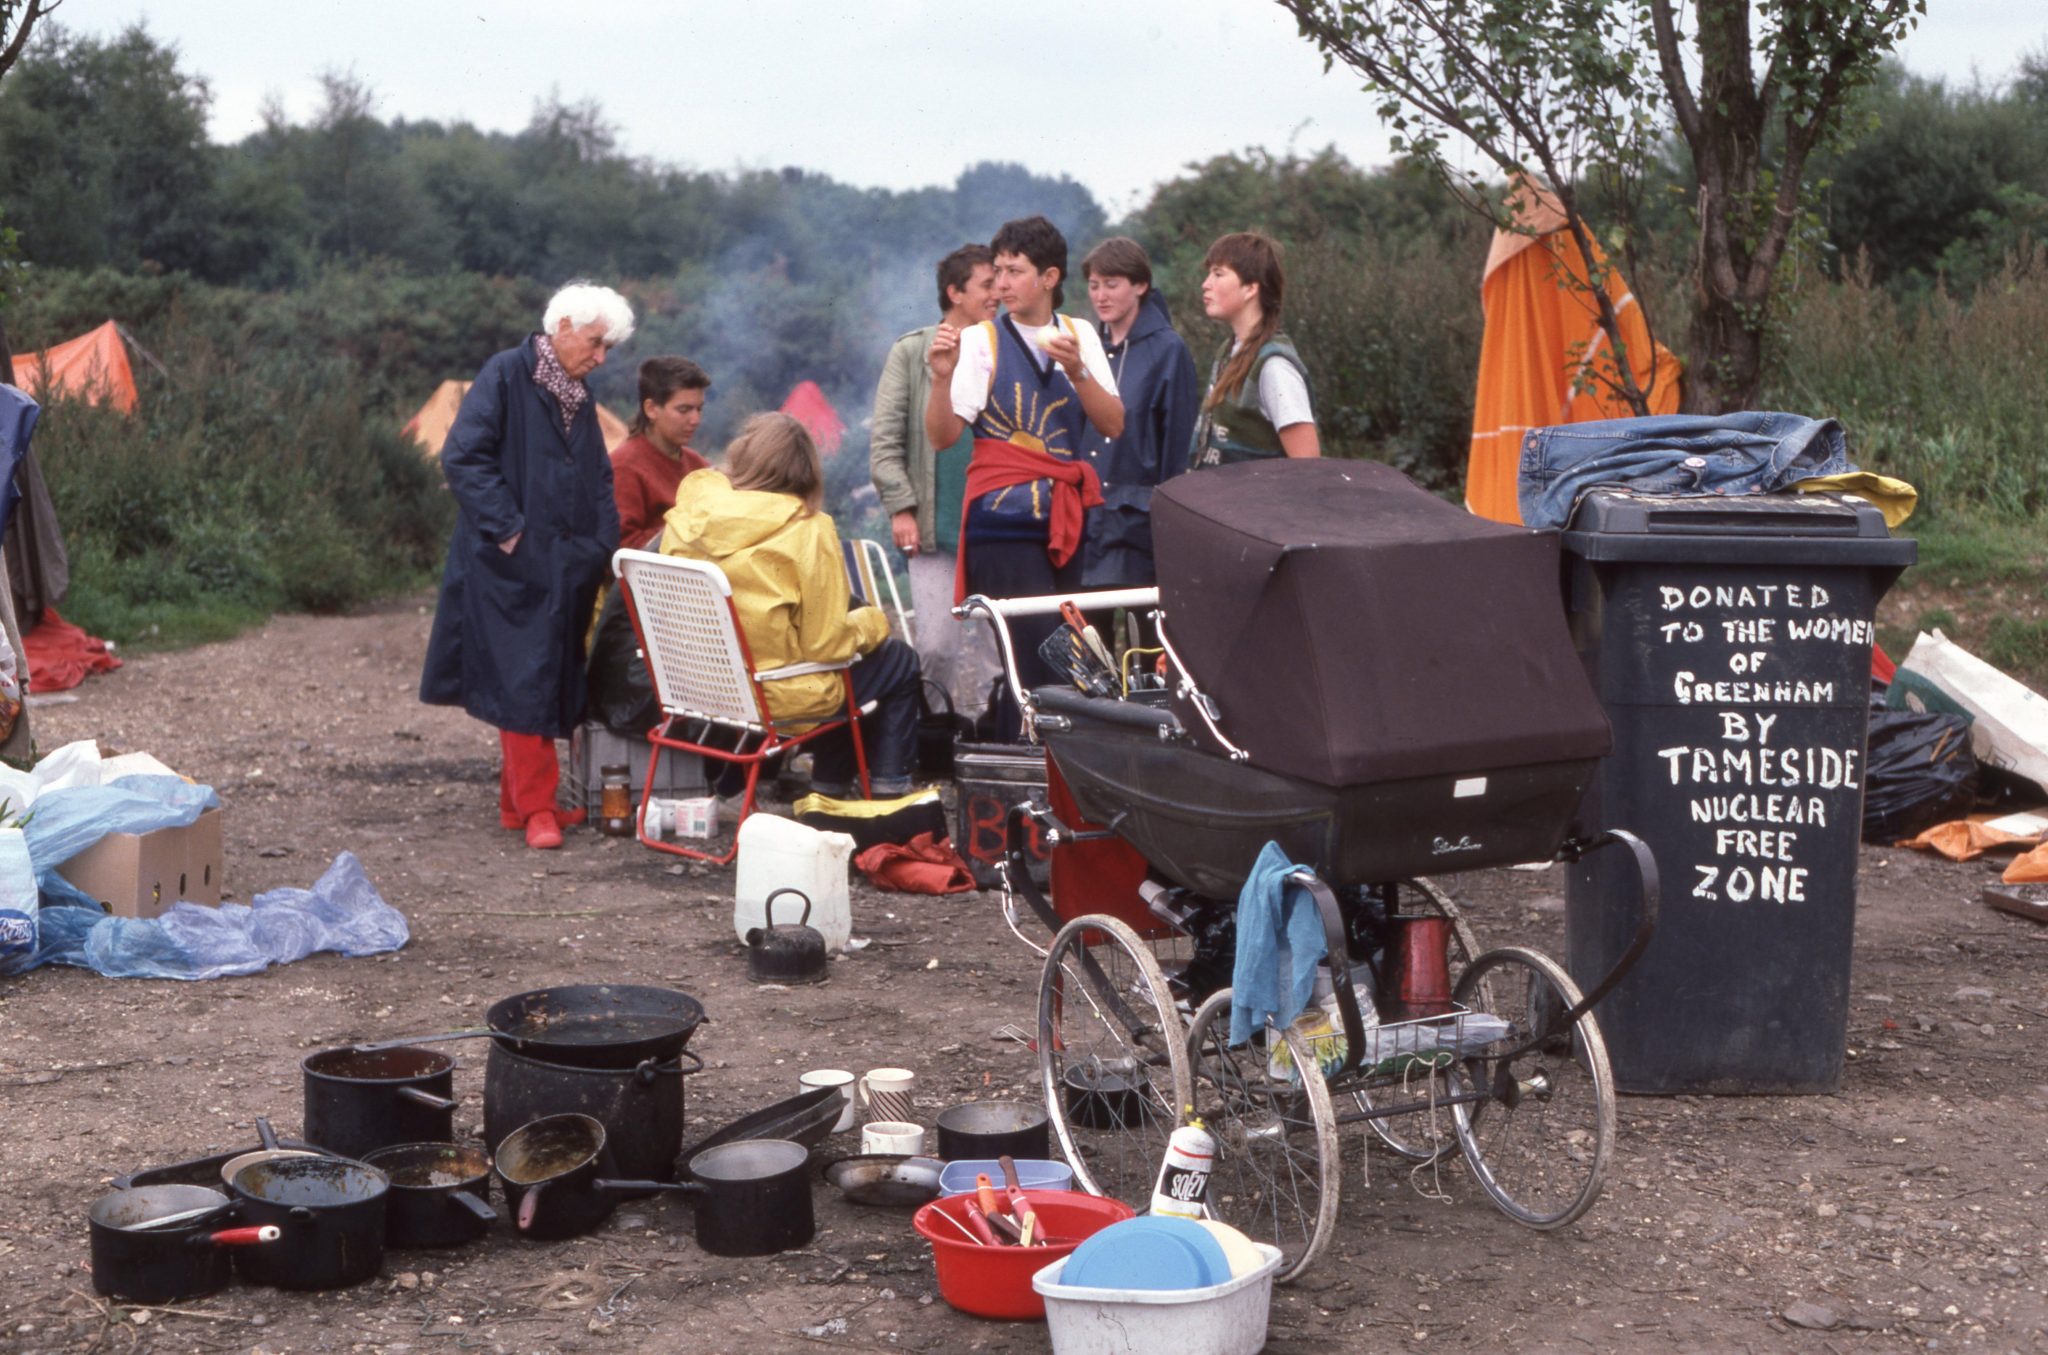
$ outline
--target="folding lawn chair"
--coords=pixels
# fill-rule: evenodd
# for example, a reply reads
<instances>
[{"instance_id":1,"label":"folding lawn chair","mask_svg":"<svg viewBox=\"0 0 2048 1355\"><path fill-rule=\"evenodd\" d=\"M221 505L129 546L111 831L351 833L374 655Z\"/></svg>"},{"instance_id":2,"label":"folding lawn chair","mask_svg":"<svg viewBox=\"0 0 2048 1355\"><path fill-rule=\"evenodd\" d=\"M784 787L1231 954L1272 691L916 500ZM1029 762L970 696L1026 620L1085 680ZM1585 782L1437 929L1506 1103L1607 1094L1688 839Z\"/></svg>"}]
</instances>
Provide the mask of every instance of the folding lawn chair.
<instances>
[{"instance_id":1,"label":"folding lawn chair","mask_svg":"<svg viewBox=\"0 0 2048 1355\"><path fill-rule=\"evenodd\" d=\"M871 791L849 670L852 663L800 663L757 672L734 606L729 582L717 565L635 550L619 550L612 560L662 713L662 721L648 736L653 749L637 822L639 841L657 850L719 864L728 864L738 855L738 826L752 813L761 769L767 760L841 727L850 726L863 797ZM696 754L713 760L747 767L747 779L732 848L722 856L651 838L646 829L646 812L663 749ZM847 705L841 714L798 731L777 727L769 713L762 682L821 671L840 673ZM737 747L726 748L701 741L713 728L736 732ZM696 726L709 726L695 738L680 737L678 726L697 734Z\"/></svg>"}]
</instances>

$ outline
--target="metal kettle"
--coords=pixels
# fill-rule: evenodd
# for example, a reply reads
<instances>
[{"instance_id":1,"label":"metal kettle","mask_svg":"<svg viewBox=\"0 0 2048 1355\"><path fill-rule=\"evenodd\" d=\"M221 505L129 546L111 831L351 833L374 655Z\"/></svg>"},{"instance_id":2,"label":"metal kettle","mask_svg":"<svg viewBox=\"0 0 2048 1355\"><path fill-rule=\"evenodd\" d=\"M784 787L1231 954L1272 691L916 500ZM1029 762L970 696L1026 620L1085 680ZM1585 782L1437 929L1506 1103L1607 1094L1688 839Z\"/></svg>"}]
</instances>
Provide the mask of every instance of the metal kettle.
<instances>
[{"instance_id":1,"label":"metal kettle","mask_svg":"<svg viewBox=\"0 0 2048 1355\"><path fill-rule=\"evenodd\" d=\"M771 892L762 905L766 926L747 929L744 938L748 953L750 977L756 983L804 984L822 982L827 978L827 949L823 933L808 925L812 901L800 890L785 887ZM786 894L802 901L802 912L797 924L777 926L773 913L775 901Z\"/></svg>"}]
</instances>

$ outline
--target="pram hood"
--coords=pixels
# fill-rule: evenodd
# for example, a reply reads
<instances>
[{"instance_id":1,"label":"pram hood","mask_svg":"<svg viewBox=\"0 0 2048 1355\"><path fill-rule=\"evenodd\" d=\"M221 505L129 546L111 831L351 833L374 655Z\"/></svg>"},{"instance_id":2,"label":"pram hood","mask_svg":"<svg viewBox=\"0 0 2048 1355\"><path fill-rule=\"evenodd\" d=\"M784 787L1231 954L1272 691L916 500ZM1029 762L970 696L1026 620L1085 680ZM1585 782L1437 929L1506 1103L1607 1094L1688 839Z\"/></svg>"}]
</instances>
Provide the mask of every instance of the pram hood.
<instances>
[{"instance_id":1,"label":"pram hood","mask_svg":"<svg viewBox=\"0 0 2048 1355\"><path fill-rule=\"evenodd\" d=\"M1573 647L1561 599L1558 536L1478 519L1430 494L1388 465L1359 461L1278 459L1177 476L1156 491L1152 511L1156 561L1169 638L1195 681L1221 710L1220 728L1258 767L1334 787L1600 757L1612 746L1608 722ZM1203 721L1182 708L1182 725L1199 732Z\"/></svg>"}]
</instances>

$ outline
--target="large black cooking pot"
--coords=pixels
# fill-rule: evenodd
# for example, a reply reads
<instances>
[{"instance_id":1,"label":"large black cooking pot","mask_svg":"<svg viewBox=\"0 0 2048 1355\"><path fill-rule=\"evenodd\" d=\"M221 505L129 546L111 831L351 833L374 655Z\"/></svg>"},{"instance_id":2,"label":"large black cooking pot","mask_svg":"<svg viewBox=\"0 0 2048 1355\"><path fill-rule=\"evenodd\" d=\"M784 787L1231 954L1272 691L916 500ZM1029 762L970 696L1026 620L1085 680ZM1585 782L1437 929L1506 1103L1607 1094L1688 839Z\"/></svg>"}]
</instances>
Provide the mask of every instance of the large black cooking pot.
<instances>
[{"instance_id":1,"label":"large black cooking pot","mask_svg":"<svg viewBox=\"0 0 2048 1355\"><path fill-rule=\"evenodd\" d=\"M318 1051L302 1060L305 1135L340 1156L359 1159L387 1145L447 1141L453 1140L453 1060L449 1055L427 1049L400 1047L364 1052L345 1047Z\"/></svg>"},{"instance_id":2,"label":"large black cooking pot","mask_svg":"<svg viewBox=\"0 0 2048 1355\"><path fill-rule=\"evenodd\" d=\"M487 1009L485 1028L358 1046L360 1052L451 1040L494 1037L499 1047L550 1062L581 1067L632 1068L650 1059L662 1064L678 1057L705 1015L699 1001L679 991L649 986L616 984L564 986L537 990L501 1000Z\"/></svg>"},{"instance_id":3,"label":"large black cooking pot","mask_svg":"<svg viewBox=\"0 0 2048 1355\"><path fill-rule=\"evenodd\" d=\"M488 1056L484 1102L484 1138L493 1154L514 1129L542 1117L572 1113L590 1116L604 1127L614 1166L619 1175L662 1182L673 1180L685 1125L685 1077L702 1069L702 1061L686 1049L677 1059L622 1069L581 1067L533 1059L494 1043Z\"/></svg>"},{"instance_id":4,"label":"large black cooking pot","mask_svg":"<svg viewBox=\"0 0 2048 1355\"><path fill-rule=\"evenodd\" d=\"M280 1235L276 1228L230 1226L235 1210L226 1194L197 1185L161 1185L117 1190L98 1199L88 1211L92 1281L97 1293L144 1304L161 1304L213 1294L227 1286L232 1270L229 1247L275 1244Z\"/></svg>"},{"instance_id":5,"label":"large black cooking pot","mask_svg":"<svg viewBox=\"0 0 2048 1355\"><path fill-rule=\"evenodd\" d=\"M358 1162L336 1158L307 1157L265 1160L240 1169L231 1183L243 1223L276 1225L282 1232L278 1243L238 1251L236 1263L243 1277L253 1283L298 1290L336 1289L359 1283L377 1274L382 1267L388 1178L381 1171Z\"/></svg>"},{"instance_id":6,"label":"large black cooking pot","mask_svg":"<svg viewBox=\"0 0 2048 1355\"><path fill-rule=\"evenodd\" d=\"M488 1201L492 1164L490 1153L472 1145L426 1142L388 1146L370 1154L365 1163L385 1173L391 1182L386 1204L386 1246L398 1249L458 1246L483 1235L498 1218Z\"/></svg>"}]
</instances>

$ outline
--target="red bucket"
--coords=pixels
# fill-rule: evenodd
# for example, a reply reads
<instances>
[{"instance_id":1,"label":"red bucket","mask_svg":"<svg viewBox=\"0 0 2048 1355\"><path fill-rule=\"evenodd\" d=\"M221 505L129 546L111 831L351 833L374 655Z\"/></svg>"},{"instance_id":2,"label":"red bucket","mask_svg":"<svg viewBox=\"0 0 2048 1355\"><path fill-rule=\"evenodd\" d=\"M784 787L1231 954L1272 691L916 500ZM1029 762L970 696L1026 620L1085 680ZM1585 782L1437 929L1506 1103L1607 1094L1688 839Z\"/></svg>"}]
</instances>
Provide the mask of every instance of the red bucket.
<instances>
[{"instance_id":1,"label":"red bucket","mask_svg":"<svg viewBox=\"0 0 2048 1355\"><path fill-rule=\"evenodd\" d=\"M1057 1240L1043 1246L987 1245L970 1240L965 1209L976 1197L972 1194L943 1198L922 1206L913 1218L914 1228L932 1244L940 1294L956 1309L980 1316L1010 1320L1041 1320L1046 1316L1043 1298L1033 1289L1032 1278L1037 1271L1072 1252L1087 1237L1113 1223L1136 1216L1134 1210L1120 1202L1083 1193L1033 1190L1025 1193L1046 1236Z\"/></svg>"}]
</instances>

